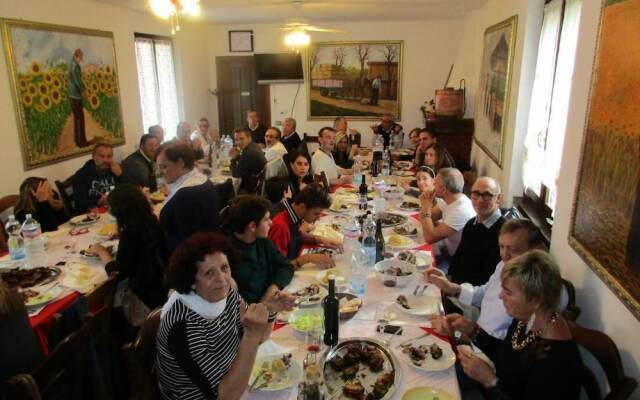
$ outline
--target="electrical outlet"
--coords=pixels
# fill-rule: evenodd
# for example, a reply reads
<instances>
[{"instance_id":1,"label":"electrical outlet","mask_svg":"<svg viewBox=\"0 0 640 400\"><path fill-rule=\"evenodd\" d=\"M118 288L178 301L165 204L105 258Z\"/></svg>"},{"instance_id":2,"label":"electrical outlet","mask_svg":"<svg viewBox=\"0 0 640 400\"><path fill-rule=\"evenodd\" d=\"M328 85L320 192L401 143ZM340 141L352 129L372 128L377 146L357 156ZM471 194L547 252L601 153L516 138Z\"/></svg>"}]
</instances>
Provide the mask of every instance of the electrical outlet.
<instances>
[{"instance_id":1,"label":"electrical outlet","mask_svg":"<svg viewBox=\"0 0 640 400\"><path fill-rule=\"evenodd\" d=\"M276 122L275 120L275 124L276 126L280 126L282 125L282 121L281 120L277 120Z\"/></svg>"}]
</instances>

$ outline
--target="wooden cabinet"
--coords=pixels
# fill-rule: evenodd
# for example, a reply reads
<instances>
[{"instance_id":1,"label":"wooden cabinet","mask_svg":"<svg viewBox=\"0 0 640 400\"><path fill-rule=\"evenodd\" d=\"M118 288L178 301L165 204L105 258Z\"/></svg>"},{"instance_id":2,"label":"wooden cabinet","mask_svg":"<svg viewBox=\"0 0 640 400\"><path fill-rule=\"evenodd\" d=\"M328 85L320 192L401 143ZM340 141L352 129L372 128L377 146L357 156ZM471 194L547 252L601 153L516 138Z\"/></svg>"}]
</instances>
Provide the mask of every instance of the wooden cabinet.
<instances>
[{"instance_id":1,"label":"wooden cabinet","mask_svg":"<svg viewBox=\"0 0 640 400\"><path fill-rule=\"evenodd\" d=\"M440 143L446 147L456 162L456 167L462 171L470 169L470 158L474 129L474 119L452 119L438 119L426 122L426 128L432 130L437 136Z\"/></svg>"}]
</instances>

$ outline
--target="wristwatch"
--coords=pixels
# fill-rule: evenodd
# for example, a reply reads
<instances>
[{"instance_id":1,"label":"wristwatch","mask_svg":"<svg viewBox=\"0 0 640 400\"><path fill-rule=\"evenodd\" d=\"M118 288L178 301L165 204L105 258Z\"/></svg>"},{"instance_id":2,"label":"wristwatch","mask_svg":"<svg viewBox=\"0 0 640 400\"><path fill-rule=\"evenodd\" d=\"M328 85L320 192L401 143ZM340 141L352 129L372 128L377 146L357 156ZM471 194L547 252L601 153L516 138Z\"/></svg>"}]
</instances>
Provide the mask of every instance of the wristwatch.
<instances>
[{"instance_id":1,"label":"wristwatch","mask_svg":"<svg viewBox=\"0 0 640 400\"><path fill-rule=\"evenodd\" d=\"M431 218L432 214L431 215L431 211L426 211L428 212L421 212L420 215L421 219L426 219Z\"/></svg>"}]
</instances>

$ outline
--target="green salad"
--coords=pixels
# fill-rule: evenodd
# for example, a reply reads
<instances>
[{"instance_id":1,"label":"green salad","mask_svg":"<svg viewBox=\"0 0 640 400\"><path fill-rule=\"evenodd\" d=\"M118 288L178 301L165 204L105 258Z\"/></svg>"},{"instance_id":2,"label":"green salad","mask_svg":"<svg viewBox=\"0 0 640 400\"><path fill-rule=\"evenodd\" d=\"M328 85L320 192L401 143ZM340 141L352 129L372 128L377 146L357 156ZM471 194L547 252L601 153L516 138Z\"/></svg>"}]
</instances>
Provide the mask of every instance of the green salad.
<instances>
[{"instance_id":1,"label":"green salad","mask_svg":"<svg viewBox=\"0 0 640 400\"><path fill-rule=\"evenodd\" d=\"M289 323L294 330L305 333L314 330L323 330L324 325L324 321L322 312L317 311L313 311L301 310L299 309L290 316Z\"/></svg>"}]
</instances>

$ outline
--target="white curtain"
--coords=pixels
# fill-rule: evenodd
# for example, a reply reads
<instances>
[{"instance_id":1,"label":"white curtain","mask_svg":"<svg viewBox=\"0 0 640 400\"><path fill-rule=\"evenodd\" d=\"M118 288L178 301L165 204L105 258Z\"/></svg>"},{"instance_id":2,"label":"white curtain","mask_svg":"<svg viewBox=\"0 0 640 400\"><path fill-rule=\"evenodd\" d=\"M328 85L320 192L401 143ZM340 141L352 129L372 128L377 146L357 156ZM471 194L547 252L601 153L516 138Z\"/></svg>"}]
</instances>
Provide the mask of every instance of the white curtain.
<instances>
[{"instance_id":1,"label":"white curtain","mask_svg":"<svg viewBox=\"0 0 640 400\"><path fill-rule=\"evenodd\" d=\"M557 65L555 77L550 119L546 139L546 145L542 183L550 189L549 206L554 209L557 190L557 178L559 173L566 128L570 98L571 86L573 75L581 9L581 0L566 0L565 8L557 60Z\"/></svg>"},{"instance_id":2,"label":"white curtain","mask_svg":"<svg viewBox=\"0 0 640 400\"><path fill-rule=\"evenodd\" d=\"M136 57L138 70L138 79L144 128L145 133L150 126L158 124L165 129L165 141L175 137L176 128L179 121L177 98L172 45L171 41L156 39L136 37L135 42Z\"/></svg>"},{"instance_id":3,"label":"white curtain","mask_svg":"<svg viewBox=\"0 0 640 400\"><path fill-rule=\"evenodd\" d=\"M540 173L540 168L544 160L544 152L546 135L550 112L556 57L556 52L562 17L562 0L554 0L545 6L537 59L529 116L528 128L525 141L523 175L524 187L532 190L539 195L542 175Z\"/></svg>"}]
</instances>

